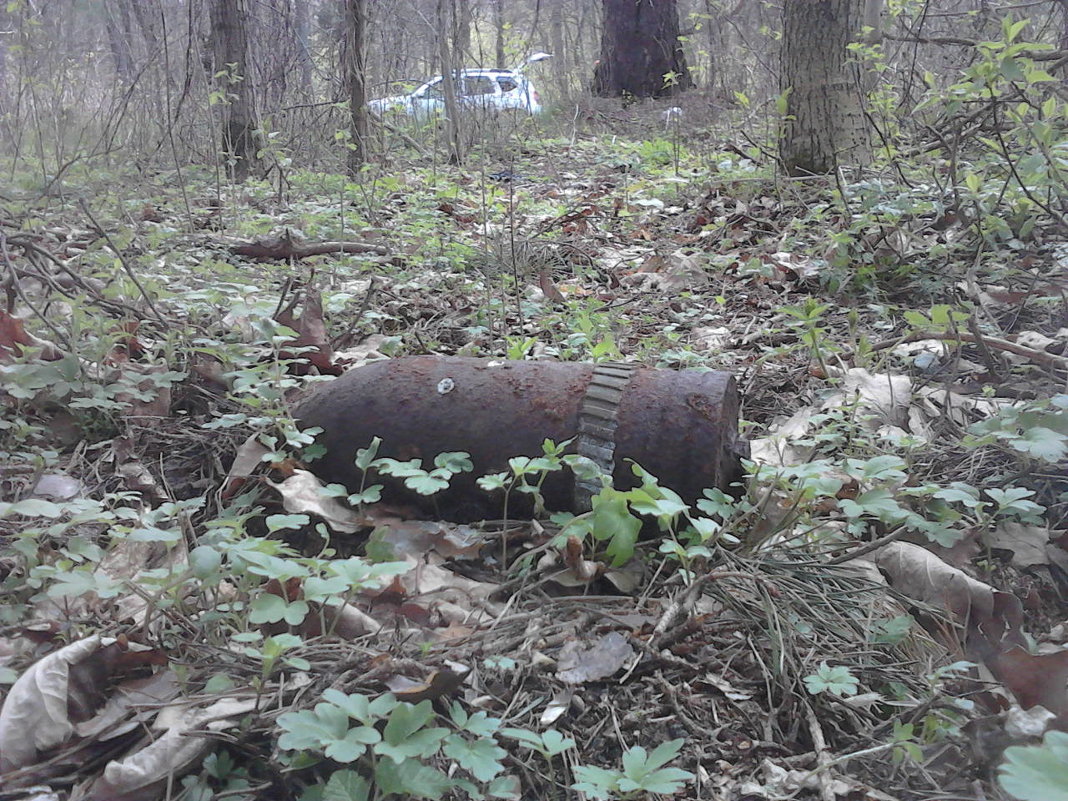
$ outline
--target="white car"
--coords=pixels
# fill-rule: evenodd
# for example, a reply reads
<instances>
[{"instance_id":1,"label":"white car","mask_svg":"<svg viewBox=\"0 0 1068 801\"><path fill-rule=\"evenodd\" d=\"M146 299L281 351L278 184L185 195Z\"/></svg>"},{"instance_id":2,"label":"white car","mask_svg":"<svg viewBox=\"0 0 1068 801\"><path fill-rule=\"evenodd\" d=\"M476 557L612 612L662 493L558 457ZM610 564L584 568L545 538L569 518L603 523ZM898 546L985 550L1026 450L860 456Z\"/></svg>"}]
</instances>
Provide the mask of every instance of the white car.
<instances>
[{"instance_id":1,"label":"white car","mask_svg":"<svg viewBox=\"0 0 1068 801\"><path fill-rule=\"evenodd\" d=\"M532 115L541 113L542 107L539 93L523 71L523 65L550 58L548 53L536 53L515 69L464 69L456 75L456 94L459 105L465 109L495 113L503 111L516 111ZM394 112L425 119L443 112L445 103L443 77L439 75L429 80L410 93L371 100L367 105L377 115Z\"/></svg>"}]
</instances>

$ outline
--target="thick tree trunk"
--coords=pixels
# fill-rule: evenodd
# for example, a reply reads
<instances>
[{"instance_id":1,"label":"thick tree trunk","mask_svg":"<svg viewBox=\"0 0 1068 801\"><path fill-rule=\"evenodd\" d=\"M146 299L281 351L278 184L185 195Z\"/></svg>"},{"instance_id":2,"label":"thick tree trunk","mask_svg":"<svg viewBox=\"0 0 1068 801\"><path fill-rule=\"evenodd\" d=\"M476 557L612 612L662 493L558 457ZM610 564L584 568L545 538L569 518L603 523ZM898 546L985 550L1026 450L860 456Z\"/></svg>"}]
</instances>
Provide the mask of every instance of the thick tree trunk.
<instances>
[{"instance_id":1,"label":"thick tree trunk","mask_svg":"<svg viewBox=\"0 0 1068 801\"><path fill-rule=\"evenodd\" d=\"M786 0L783 9L783 42L781 60L781 89L788 93L786 107L787 115L780 144L780 158L788 175L826 174L843 165L864 165L870 160L869 126L864 111L859 67L850 60L849 43L861 40L867 0Z\"/></svg>"},{"instance_id":2,"label":"thick tree trunk","mask_svg":"<svg viewBox=\"0 0 1068 801\"><path fill-rule=\"evenodd\" d=\"M353 177L357 176L367 157L367 141L368 125L366 101L366 75L364 46L367 23L365 0L346 0L345 8L346 14L345 27L344 76L350 108L351 128L351 146L348 156L348 171Z\"/></svg>"},{"instance_id":3,"label":"thick tree trunk","mask_svg":"<svg viewBox=\"0 0 1068 801\"><path fill-rule=\"evenodd\" d=\"M131 41L131 22L128 7L120 0L109 0L104 8L106 30L117 77L122 83L127 84L132 80L134 71Z\"/></svg>"},{"instance_id":4,"label":"thick tree trunk","mask_svg":"<svg viewBox=\"0 0 1068 801\"><path fill-rule=\"evenodd\" d=\"M663 97L676 94L693 86L679 37L679 26L676 0L603 0L604 17L600 59L594 72L593 93L603 96Z\"/></svg>"},{"instance_id":5,"label":"thick tree trunk","mask_svg":"<svg viewBox=\"0 0 1068 801\"><path fill-rule=\"evenodd\" d=\"M222 142L228 174L237 182L244 181L258 161L257 122L253 101L254 91L247 61L248 44L247 39L248 14L245 0L214 0L212 11L212 41L217 84L226 99L220 106L222 113Z\"/></svg>"}]
</instances>

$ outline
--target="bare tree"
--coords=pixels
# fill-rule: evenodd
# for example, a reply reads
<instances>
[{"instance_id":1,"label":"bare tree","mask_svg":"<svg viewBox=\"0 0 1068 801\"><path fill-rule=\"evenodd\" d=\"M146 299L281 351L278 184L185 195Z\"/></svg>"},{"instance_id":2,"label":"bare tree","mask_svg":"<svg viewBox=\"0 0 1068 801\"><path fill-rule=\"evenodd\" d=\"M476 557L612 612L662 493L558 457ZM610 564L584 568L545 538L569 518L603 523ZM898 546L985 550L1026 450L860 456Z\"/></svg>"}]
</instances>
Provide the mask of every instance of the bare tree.
<instances>
[{"instance_id":1,"label":"bare tree","mask_svg":"<svg viewBox=\"0 0 1068 801\"><path fill-rule=\"evenodd\" d=\"M456 61L457 50L455 44L460 37L459 30L461 21L455 0L437 0L436 11L436 20L438 31L439 53L443 78L442 83L445 114L445 129L450 162L456 164L462 163L465 155L462 139L460 111L456 90L456 77L459 71Z\"/></svg>"},{"instance_id":2,"label":"bare tree","mask_svg":"<svg viewBox=\"0 0 1068 801\"><path fill-rule=\"evenodd\" d=\"M131 20L128 6L121 0L106 0L103 9L107 34L117 77L124 85L132 80L134 69L131 41Z\"/></svg>"},{"instance_id":3,"label":"bare tree","mask_svg":"<svg viewBox=\"0 0 1068 801\"><path fill-rule=\"evenodd\" d=\"M593 93L604 96L620 96L627 94L639 97L658 97L672 95L689 88L693 85L679 37L679 26L676 0L603 0L604 18L600 60L595 68Z\"/></svg>"},{"instance_id":4,"label":"bare tree","mask_svg":"<svg viewBox=\"0 0 1068 801\"><path fill-rule=\"evenodd\" d=\"M258 161L257 121L253 102L254 90L248 64L248 13L245 0L214 0L212 11L212 41L217 85L225 100L220 105L222 112L222 141L228 173L233 179L240 182L246 179Z\"/></svg>"},{"instance_id":5,"label":"bare tree","mask_svg":"<svg viewBox=\"0 0 1068 801\"><path fill-rule=\"evenodd\" d=\"M788 0L783 7L783 43L781 57L781 88L787 95L787 116L780 143L780 158L788 175L827 174L843 164L863 165L870 157L869 123L864 113L860 69L849 57L848 44L860 40L866 15L871 13L866 0Z\"/></svg>"},{"instance_id":6,"label":"bare tree","mask_svg":"<svg viewBox=\"0 0 1068 801\"><path fill-rule=\"evenodd\" d=\"M350 109L351 129L351 138L347 164L350 175L357 176L366 159L368 124L366 100L366 78L364 46L367 22L365 0L345 0L345 36L343 77L346 87Z\"/></svg>"},{"instance_id":7,"label":"bare tree","mask_svg":"<svg viewBox=\"0 0 1068 801\"><path fill-rule=\"evenodd\" d=\"M293 7L293 16L294 34L297 45L297 62L300 78L299 87L306 97L311 97L313 93L313 79L311 47L311 35L310 4L304 0L295 0Z\"/></svg>"}]
</instances>

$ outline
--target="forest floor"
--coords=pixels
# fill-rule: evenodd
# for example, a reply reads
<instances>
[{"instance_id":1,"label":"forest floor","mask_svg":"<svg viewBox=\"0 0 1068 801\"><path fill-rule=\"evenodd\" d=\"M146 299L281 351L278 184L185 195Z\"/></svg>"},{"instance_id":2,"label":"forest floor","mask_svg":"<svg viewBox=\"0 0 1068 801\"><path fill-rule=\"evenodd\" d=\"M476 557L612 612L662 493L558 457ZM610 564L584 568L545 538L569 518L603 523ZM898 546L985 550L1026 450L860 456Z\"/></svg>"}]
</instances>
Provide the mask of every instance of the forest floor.
<instances>
[{"instance_id":1,"label":"forest floor","mask_svg":"<svg viewBox=\"0 0 1068 801\"><path fill-rule=\"evenodd\" d=\"M1005 749L1068 722L1068 477L1068 246L1052 218L997 238L954 206L932 163L845 179L780 180L757 146L710 144L645 110L596 113L613 134L507 138L478 149L462 168L396 151L353 184L338 175L294 171L236 187L201 168L141 174L73 168L58 181L21 176L0 199L0 250L9 310L0 317L0 593L0 677L8 689L0 716L1 798L351 799L390 797L640 798L885 800L1006 798L996 779ZM651 367L728 370L737 378L751 474L737 498L714 492L684 509L653 479L584 529L561 517L462 524L416 519L363 488L325 488L312 477L311 438L292 423L292 407L310 385L371 361L416 353L573 361L635 361ZM515 487L561 465L550 454L501 478ZM630 543L639 516L658 534Z\"/></svg>"}]
</instances>

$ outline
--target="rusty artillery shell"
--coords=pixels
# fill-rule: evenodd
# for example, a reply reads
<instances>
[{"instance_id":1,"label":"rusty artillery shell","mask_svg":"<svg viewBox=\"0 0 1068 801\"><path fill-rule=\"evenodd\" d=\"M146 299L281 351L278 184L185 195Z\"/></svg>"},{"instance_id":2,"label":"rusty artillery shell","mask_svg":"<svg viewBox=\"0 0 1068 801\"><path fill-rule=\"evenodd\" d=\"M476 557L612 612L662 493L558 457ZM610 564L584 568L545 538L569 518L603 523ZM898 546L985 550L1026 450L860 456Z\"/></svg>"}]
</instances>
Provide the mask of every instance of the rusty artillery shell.
<instances>
[{"instance_id":1,"label":"rusty artillery shell","mask_svg":"<svg viewBox=\"0 0 1068 801\"><path fill-rule=\"evenodd\" d=\"M354 369L316 390L295 408L300 426L323 428L316 441L326 446L326 456L310 465L322 479L358 490L363 476L353 463L358 449L367 447L376 435L383 441L378 455L403 460L419 457L428 470L439 452L467 451L474 465L473 472L454 476L448 489L428 498L407 490L399 480L374 475L367 480L384 483L384 500L414 505L440 518L462 522L501 517L501 500L476 487L481 475L508 470L509 457L542 455L543 440L573 440L569 450L592 458L620 489L636 485L628 460L633 460L691 503L708 487L726 489L741 476L740 457L748 454L748 444L738 437L738 395L733 377L726 372L658 369L623 363L588 364L539 361L500 361L463 357L417 356L379 361ZM585 511L598 486L577 482L569 469L548 474L541 489L549 510ZM516 516L531 509L526 496L513 494L510 507Z\"/></svg>"}]
</instances>

